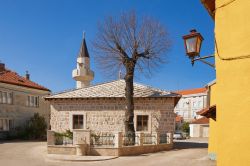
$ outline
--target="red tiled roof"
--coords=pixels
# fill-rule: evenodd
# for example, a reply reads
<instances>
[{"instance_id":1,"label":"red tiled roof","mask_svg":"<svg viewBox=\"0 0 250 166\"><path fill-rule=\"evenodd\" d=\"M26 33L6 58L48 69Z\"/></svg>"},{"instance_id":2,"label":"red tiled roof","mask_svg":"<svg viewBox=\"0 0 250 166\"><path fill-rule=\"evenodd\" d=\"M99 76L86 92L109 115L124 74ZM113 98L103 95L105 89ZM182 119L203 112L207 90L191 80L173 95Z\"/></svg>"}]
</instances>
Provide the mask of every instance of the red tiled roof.
<instances>
[{"instance_id":1,"label":"red tiled roof","mask_svg":"<svg viewBox=\"0 0 250 166\"><path fill-rule=\"evenodd\" d=\"M215 9L216 11L215 6L215 0L201 0L201 2L202 2L204 6L207 10L212 18L214 19L215 15Z\"/></svg>"},{"instance_id":2,"label":"red tiled roof","mask_svg":"<svg viewBox=\"0 0 250 166\"><path fill-rule=\"evenodd\" d=\"M176 122L181 122L183 119L184 118L179 115L177 115L175 119Z\"/></svg>"},{"instance_id":3,"label":"red tiled roof","mask_svg":"<svg viewBox=\"0 0 250 166\"><path fill-rule=\"evenodd\" d=\"M209 107L208 107L201 109L201 110L196 112L196 114L200 115L204 115L203 114L208 112L209 111Z\"/></svg>"},{"instance_id":4,"label":"red tiled roof","mask_svg":"<svg viewBox=\"0 0 250 166\"><path fill-rule=\"evenodd\" d=\"M50 91L50 90L36 83L21 76L17 74L17 73L10 70L5 70L1 72L0 73L0 82L4 83L11 84L19 86L23 86L25 87L37 89L41 90Z\"/></svg>"},{"instance_id":5,"label":"red tiled roof","mask_svg":"<svg viewBox=\"0 0 250 166\"><path fill-rule=\"evenodd\" d=\"M197 88L195 89L190 89L177 91L175 92L182 95L186 95L200 93L204 93L208 90L205 88Z\"/></svg>"},{"instance_id":6,"label":"red tiled roof","mask_svg":"<svg viewBox=\"0 0 250 166\"><path fill-rule=\"evenodd\" d=\"M209 123L209 119L205 117L203 117L199 119L195 119L195 120L190 123L192 124L208 124Z\"/></svg>"},{"instance_id":7,"label":"red tiled roof","mask_svg":"<svg viewBox=\"0 0 250 166\"><path fill-rule=\"evenodd\" d=\"M208 118L212 118L212 119L216 120L216 105L212 105L212 106L205 108L197 112L198 115L204 116Z\"/></svg>"}]
</instances>

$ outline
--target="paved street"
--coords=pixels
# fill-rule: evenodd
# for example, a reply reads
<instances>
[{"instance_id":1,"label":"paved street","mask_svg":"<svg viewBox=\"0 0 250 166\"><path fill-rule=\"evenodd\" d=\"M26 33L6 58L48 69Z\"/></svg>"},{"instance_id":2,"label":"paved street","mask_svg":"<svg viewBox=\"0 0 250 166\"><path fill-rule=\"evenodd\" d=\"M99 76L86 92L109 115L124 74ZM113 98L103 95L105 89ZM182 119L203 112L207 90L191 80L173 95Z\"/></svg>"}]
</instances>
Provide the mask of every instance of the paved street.
<instances>
[{"instance_id":1,"label":"paved street","mask_svg":"<svg viewBox=\"0 0 250 166\"><path fill-rule=\"evenodd\" d=\"M216 166L215 162L211 161L207 158L207 145L204 140L199 140L195 140L179 141L175 143L175 149L171 151L168 151L151 154L147 154L138 156L124 157L118 157L120 158L105 161L85 162L70 162L48 161L46 158L46 142L16 142L0 143L0 166L78 166L82 165L87 166L130 166L134 165L139 166L167 166L165 165L174 166Z\"/></svg>"}]
</instances>

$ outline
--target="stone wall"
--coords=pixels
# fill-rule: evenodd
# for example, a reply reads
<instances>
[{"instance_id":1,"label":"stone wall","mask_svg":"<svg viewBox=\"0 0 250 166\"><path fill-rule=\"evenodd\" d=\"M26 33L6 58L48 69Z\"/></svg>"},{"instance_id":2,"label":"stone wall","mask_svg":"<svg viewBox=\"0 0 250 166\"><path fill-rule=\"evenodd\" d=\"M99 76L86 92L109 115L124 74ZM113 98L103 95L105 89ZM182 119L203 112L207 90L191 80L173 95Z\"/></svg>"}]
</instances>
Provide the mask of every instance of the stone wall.
<instances>
[{"instance_id":1,"label":"stone wall","mask_svg":"<svg viewBox=\"0 0 250 166\"><path fill-rule=\"evenodd\" d=\"M145 138L148 139L148 136L145 137L145 134L141 132L136 132L136 136L137 142L135 145L131 145L129 146L123 142L124 138L124 133L120 132L114 133L114 137L110 141L111 144L107 144L107 142L100 141L100 144L95 144L91 143L90 139L91 139L92 132L88 130L73 130L73 144L69 145L70 144L60 145L55 145L55 139L54 134L55 132L50 130L47 134L47 141L48 145L47 148L49 154L56 154L79 155L79 156L86 155L90 155L113 156L122 156L137 155L146 153L150 153L172 149L173 145L172 137L172 133L166 133L165 137L166 141L160 141L162 136L157 133L153 133L149 136L151 136L152 141L148 142L149 141L145 142Z\"/></svg>"},{"instance_id":2,"label":"stone wall","mask_svg":"<svg viewBox=\"0 0 250 166\"><path fill-rule=\"evenodd\" d=\"M151 145L135 146L125 147L119 148L119 156L128 156L144 154L148 153L152 153L156 152L163 151L171 150L173 148L173 144L159 144L157 145Z\"/></svg>"},{"instance_id":3,"label":"stone wall","mask_svg":"<svg viewBox=\"0 0 250 166\"><path fill-rule=\"evenodd\" d=\"M161 151L165 151L170 150L173 148L173 144L160 144L156 145L152 145L136 146L132 146L116 148L107 148L103 147L101 148L91 147L90 149L90 153L87 155L94 156L128 156L144 154L148 153L152 153ZM76 147L74 146L63 146L53 145L49 145L48 147L47 145L47 150L48 154L57 154L72 155L76 155Z\"/></svg>"},{"instance_id":4,"label":"stone wall","mask_svg":"<svg viewBox=\"0 0 250 166\"><path fill-rule=\"evenodd\" d=\"M76 147L74 146L65 146L61 145L63 146L55 145L48 145L47 148L47 153L50 154L56 154L71 155L76 155Z\"/></svg>"},{"instance_id":5,"label":"stone wall","mask_svg":"<svg viewBox=\"0 0 250 166\"><path fill-rule=\"evenodd\" d=\"M72 116L75 114L80 114L84 115L84 129L93 130L96 132L105 132L124 131L125 100L120 98L116 99L107 98L105 99L99 99L65 100L61 100L51 101L51 130L59 132L63 132L66 130L72 130ZM149 117L148 132L161 132L159 133L174 132L174 124L175 114L173 113L174 107L174 98L148 98L144 99L140 98L141 99L135 99L135 126L136 124L136 115L148 115Z\"/></svg>"},{"instance_id":6,"label":"stone wall","mask_svg":"<svg viewBox=\"0 0 250 166\"><path fill-rule=\"evenodd\" d=\"M49 102L45 101L43 98L43 96L47 95L51 92L28 88L14 85L2 83L0 83L0 91L5 92L11 92L13 95L13 103L11 104L4 104L0 103L0 118L14 120L14 127L22 126L24 123L34 115L34 113L38 113L46 118L46 121L49 122L50 113L49 108ZM35 96L39 96L39 107L28 107L27 104L27 99L29 95Z\"/></svg>"}]
</instances>

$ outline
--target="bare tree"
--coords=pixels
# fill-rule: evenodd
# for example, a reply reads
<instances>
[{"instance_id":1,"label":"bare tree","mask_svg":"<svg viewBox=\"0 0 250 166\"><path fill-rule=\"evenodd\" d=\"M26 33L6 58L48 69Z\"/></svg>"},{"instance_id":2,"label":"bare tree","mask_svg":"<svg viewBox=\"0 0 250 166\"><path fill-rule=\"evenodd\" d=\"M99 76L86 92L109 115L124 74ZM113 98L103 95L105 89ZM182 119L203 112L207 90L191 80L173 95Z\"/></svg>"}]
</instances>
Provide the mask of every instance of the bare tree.
<instances>
[{"instance_id":1,"label":"bare tree","mask_svg":"<svg viewBox=\"0 0 250 166\"><path fill-rule=\"evenodd\" d=\"M96 57L98 64L106 71L110 73L119 72L119 68L123 68L125 75L124 79L126 83L125 93L126 99L125 128L125 133L134 135L135 131L134 126L134 99L133 101L134 91L133 84L135 71L141 72L147 75L151 73L151 70L156 68L160 64L164 62L166 56L165 52L169 50L171 46L168 33L167 34L166 28L157 21L149 17L143 17L139 20L134 12L123 13L119 18L112 17L108 17L103 23L99 24L97 36L94 42L94 47L97 52Z\"/></svg>"}]
</instances>

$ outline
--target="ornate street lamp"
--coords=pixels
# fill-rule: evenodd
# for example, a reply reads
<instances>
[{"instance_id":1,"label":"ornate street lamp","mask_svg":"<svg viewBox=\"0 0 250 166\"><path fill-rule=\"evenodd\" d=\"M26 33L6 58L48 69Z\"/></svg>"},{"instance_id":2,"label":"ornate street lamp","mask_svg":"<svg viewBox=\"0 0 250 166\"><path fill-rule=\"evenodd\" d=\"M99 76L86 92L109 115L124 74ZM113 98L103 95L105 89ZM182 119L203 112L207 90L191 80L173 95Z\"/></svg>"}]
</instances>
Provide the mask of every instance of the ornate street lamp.
<instances>
[{"instance_id":1,"label":"ornate street lamp","mask_svg":"<svg viewBox=\"0 0 250 166\"><path fill-rule=\"evenodd\" d=\"M199 33L194 29L190 31L190 34L183 36L184 42L186 53L186 54L189 58L191 60L191 64L194 65L194 62L198 60L214 68L215 66L215 65L208 62L203 59L205 59L209 58L214 57L214 55L204 56L205 57L200 57L200 51L203 39L202 35Z\"/></svg>"}]
</instances>

